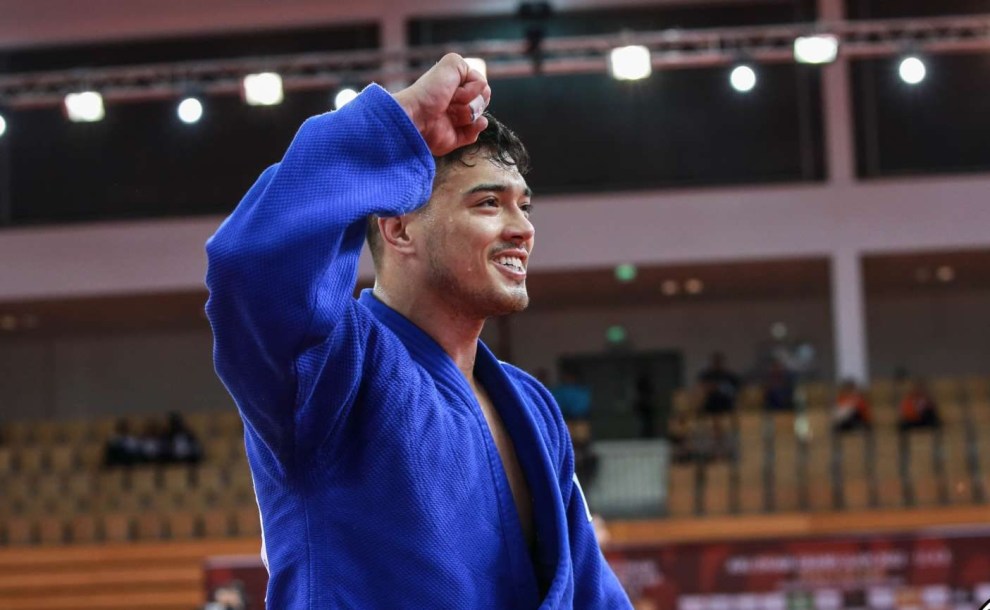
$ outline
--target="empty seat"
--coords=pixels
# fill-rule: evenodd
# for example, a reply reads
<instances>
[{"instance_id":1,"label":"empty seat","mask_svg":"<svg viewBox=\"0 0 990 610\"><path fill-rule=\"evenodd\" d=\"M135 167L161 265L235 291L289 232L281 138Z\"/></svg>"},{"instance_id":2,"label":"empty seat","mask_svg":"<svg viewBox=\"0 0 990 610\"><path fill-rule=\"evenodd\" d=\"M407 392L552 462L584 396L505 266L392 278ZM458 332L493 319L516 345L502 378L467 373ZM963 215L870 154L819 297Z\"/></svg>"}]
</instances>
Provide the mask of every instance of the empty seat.
<instances>
[{"instance_id":1,"label":"empty seat","mask_svg":"<svg viewBox=\"0 0 990 610\"><path fill-rule=\"evenodd\" d=\"M94 514L77 514L69 519L68 528L68 541L75 544L84 544L96 542L99 538L99 520Z\"/></svg>"},{"instance_id":2,"label":"empty seat","mask_svg":"<svg viewBox=\"0 0 990 610\"><path fill-rule=\"evenodd\" d=\"M687 516L695 514L695 498L697 465L693 463L685 463L683 464L672 464L669 470L667 498L667 512L672 516Z\"/></svg>"},{"instance_id":3,"label":"empty seat","mask_svg":"<svg viewBox=\"0 0 990 610\"><path fill-rule=\"evenodd\" d=\"M36 543L36 526L34 520L28 517L18 516L4 520L4 538L5 544L13 546L18 545L27 545Z\"/></svg>"},{"instance_id":4,"label":"empty seat","mask_svg":"<svg viewBox=\"0 0 990 610\"><path fill-rule=\"evenodd\" d=\"M731 493L731 467L729 462L721 461L712 461L703 466L704 481L703 510L705 515L720 515L728 513L732 504Z\"/></svg>"},{"instance_id":5,"label":"empty seat","mask_svg":"<svg viewBox=\"0 0 990 610\"><path fill-rule=\"evenodd\" d=\"M230 536L232 527L230 512L226 509L212 509L202 513L201 518L203 534L206 538L226 537Z\"/></svg>"},{"instance_id":6,"label":"empty seat","mask_svg":"<svg viewBox=\"0 0 990 610\"><path fill-rule=\"evenodd\" d=\"M904 493L900 463L900 447L898 433L894 425L874 425L874 464L879 506L885 508L895 508L904 506Z\"/></svg>"},{"instance_id":7,"label":"empty seat","mask_svg":"<svg viewBox=\"0 0 990 610\"><path fill-rule=\"evenodd\" d=\"M236 533L239 536L259 536L261 532L260 517L257 507L243 507L235 510L233 517Z\"/></svg>"},{"instance_id":8,"label":"empty seat","mask_svg":"<svg viewBox=\"0 0 990 610\"><path fill-rule=\"evenodd\" d=\"M177 511L166 514L168 537L174 540L179 540L190 539L198 536L199 530L199 520L196 513L189 511Z\"/></svg>"},{"instance_id":9,"label":"empty seat","mask_svg":"<svg viewBox=\"0 0 990 610\"><path fill-rule=\"evenodd\" d=\"M62 516L46 515L37 519L38 543L46 545L60 545L65 543L66 539L66 523Z\"/></svg>"},{"instance_id":10,"label":"empty seat","mask_svg":"<svg viewBox=\"0 0 990 610\"><path fill-rule=\"evenodd\" d=\"M112 542L126 542L133 539L133 520L131 514L127 512L117 512L113 513L106 513L100 516L102 536L105 541Z\"/></svg>"},{"instance_id":11,"label":"empty seat","mask_svg":"<svg viewBox=\"0 0 990 610\"><path fill-rule=\"evenodd\" d=\"M166 526L166 520L164 516L156 511L145 511L138 514L134 520L134 530L137 540L159 540L165 538Z\"/></svg>"},{"instance_id":12,"label":"empty seat","mask_svg":"<svg viewBox=\"0 0 990 610\"><path fill-rule=\"evenodd\" d=\"M44 472L47 468L47 453L45 447L37 445L26 445L20 447L17 453L17 466L19 472L32 475Z\"/></svg>"},{"instance_id":13,"label":"empty seat","mask_svg":"<svg viewBox=\"0 0 990 610\"><path fill-rule=\"evenodd\" d=\"M53 446L49 449L49 463L52 471L58 473L68 473L76 469L78 461L77 454L77 448L73 445L65 443Z\"/></svg>"}]
</instances>

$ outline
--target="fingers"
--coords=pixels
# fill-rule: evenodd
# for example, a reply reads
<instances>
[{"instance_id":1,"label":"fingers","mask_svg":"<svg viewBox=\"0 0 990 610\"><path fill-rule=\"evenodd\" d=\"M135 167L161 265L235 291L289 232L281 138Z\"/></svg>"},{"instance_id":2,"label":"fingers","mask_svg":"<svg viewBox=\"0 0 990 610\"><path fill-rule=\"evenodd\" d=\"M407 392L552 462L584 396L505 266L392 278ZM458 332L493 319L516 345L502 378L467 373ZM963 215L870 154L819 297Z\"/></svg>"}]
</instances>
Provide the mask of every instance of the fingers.
<instances>
[{"instance_id":1,"label":"fingers","mask_svg":"<svg viewBox=\"0 0 990 610\"><path fill-rule=\"evenodd\" d=\"M456 131L458 142L456 147L467 145L476 141L479 135L488 125L488 117L481 116L473 122L462 127L457 128Z\"/></svg>"}]
</instances>

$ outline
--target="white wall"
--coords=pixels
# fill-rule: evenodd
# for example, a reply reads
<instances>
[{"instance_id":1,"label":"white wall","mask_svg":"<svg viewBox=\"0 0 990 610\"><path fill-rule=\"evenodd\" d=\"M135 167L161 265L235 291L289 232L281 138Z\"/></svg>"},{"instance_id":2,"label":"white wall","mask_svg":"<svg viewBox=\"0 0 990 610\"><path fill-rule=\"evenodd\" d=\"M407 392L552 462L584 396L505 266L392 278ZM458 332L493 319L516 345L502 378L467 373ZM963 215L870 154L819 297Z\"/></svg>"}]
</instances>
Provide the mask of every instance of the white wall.
<instances>
[{"instance_id":1,"label":"white wall","mask_svg":"<svg viewBox=\"0 0 990 610\"><path fill-rule=\"evenodd\" d=\"M233 408L233 403L214 373L212 362L212 338L208 329L161 333L135 333L12 342L0 345L0 368L5 376L2 391L2 417L12 419L44 417L69 418L122 413L162 413L172 410L186 411Z\"/></svg>"}]
</instances>

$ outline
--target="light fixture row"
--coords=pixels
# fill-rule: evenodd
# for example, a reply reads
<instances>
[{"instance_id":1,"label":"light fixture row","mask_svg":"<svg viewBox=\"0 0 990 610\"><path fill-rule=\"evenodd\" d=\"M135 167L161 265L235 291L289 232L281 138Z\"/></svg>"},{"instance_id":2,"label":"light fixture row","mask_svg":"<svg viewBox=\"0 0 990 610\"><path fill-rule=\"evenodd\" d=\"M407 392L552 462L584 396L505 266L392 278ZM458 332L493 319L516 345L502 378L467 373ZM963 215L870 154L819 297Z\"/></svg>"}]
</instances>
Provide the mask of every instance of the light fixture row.
<instances>
[{"instance_id":1,"label":"light fixture row","mask_svg":"<svg viewBox=\"0 0 990 610\"><path fill-rule=\"evenodd\" d=\"M622 81L634 81L648 78L652 73L652 54L647 47L640 45L628 45L612 49L608 57L609 72L614 79ZM274 71L246 75L241 82L241 93L245 103L255 106L276 106L284 100L282 77ZM66 115L72 122L97 122L105 119L106 111L102 95L97 90L86 90L66 94L63 105ZM838 40L834 35L798 37L794 43L794 58L798 63L816 65L834 62L838 55ZM729 72L729 84L738 93L749 93L757 87L758 77L755 68L746 63L737 63ZM925 63L918 56L908 55L899 62L898 73L900 77L908 85L919 85L928 73ZM186 96L179 103L176 111L180 120L187 124L197 123L204 115L204 104L197 96ZM357 96L357 90L345 86L336 93L333 107L341 108ZM482 58L465 58L473 69L487 75L487 64ZM0 138L4 135L7 125L4 117L0 114Z\"/></svg>"}]
</instances>

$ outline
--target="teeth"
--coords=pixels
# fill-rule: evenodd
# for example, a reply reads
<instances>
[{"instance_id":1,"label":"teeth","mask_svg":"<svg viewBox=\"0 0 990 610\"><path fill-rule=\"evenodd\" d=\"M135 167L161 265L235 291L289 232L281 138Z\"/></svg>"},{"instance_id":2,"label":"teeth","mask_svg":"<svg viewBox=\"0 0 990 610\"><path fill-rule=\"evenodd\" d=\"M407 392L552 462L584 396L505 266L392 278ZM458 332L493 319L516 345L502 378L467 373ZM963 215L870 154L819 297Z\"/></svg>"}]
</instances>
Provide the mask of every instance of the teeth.
<instances>
[{"instance_id":1,"label":"teeth","mask_svg":"<svg viewBox=\"0 0 990 610\"><path fill-rule=\"evenodd\" d=\"M504 256L496 259L496 262L500 264L515 269L513 270L522 271L524 270L521 258L513 257L508 257Z\"/></svg>"}]
</instances>

